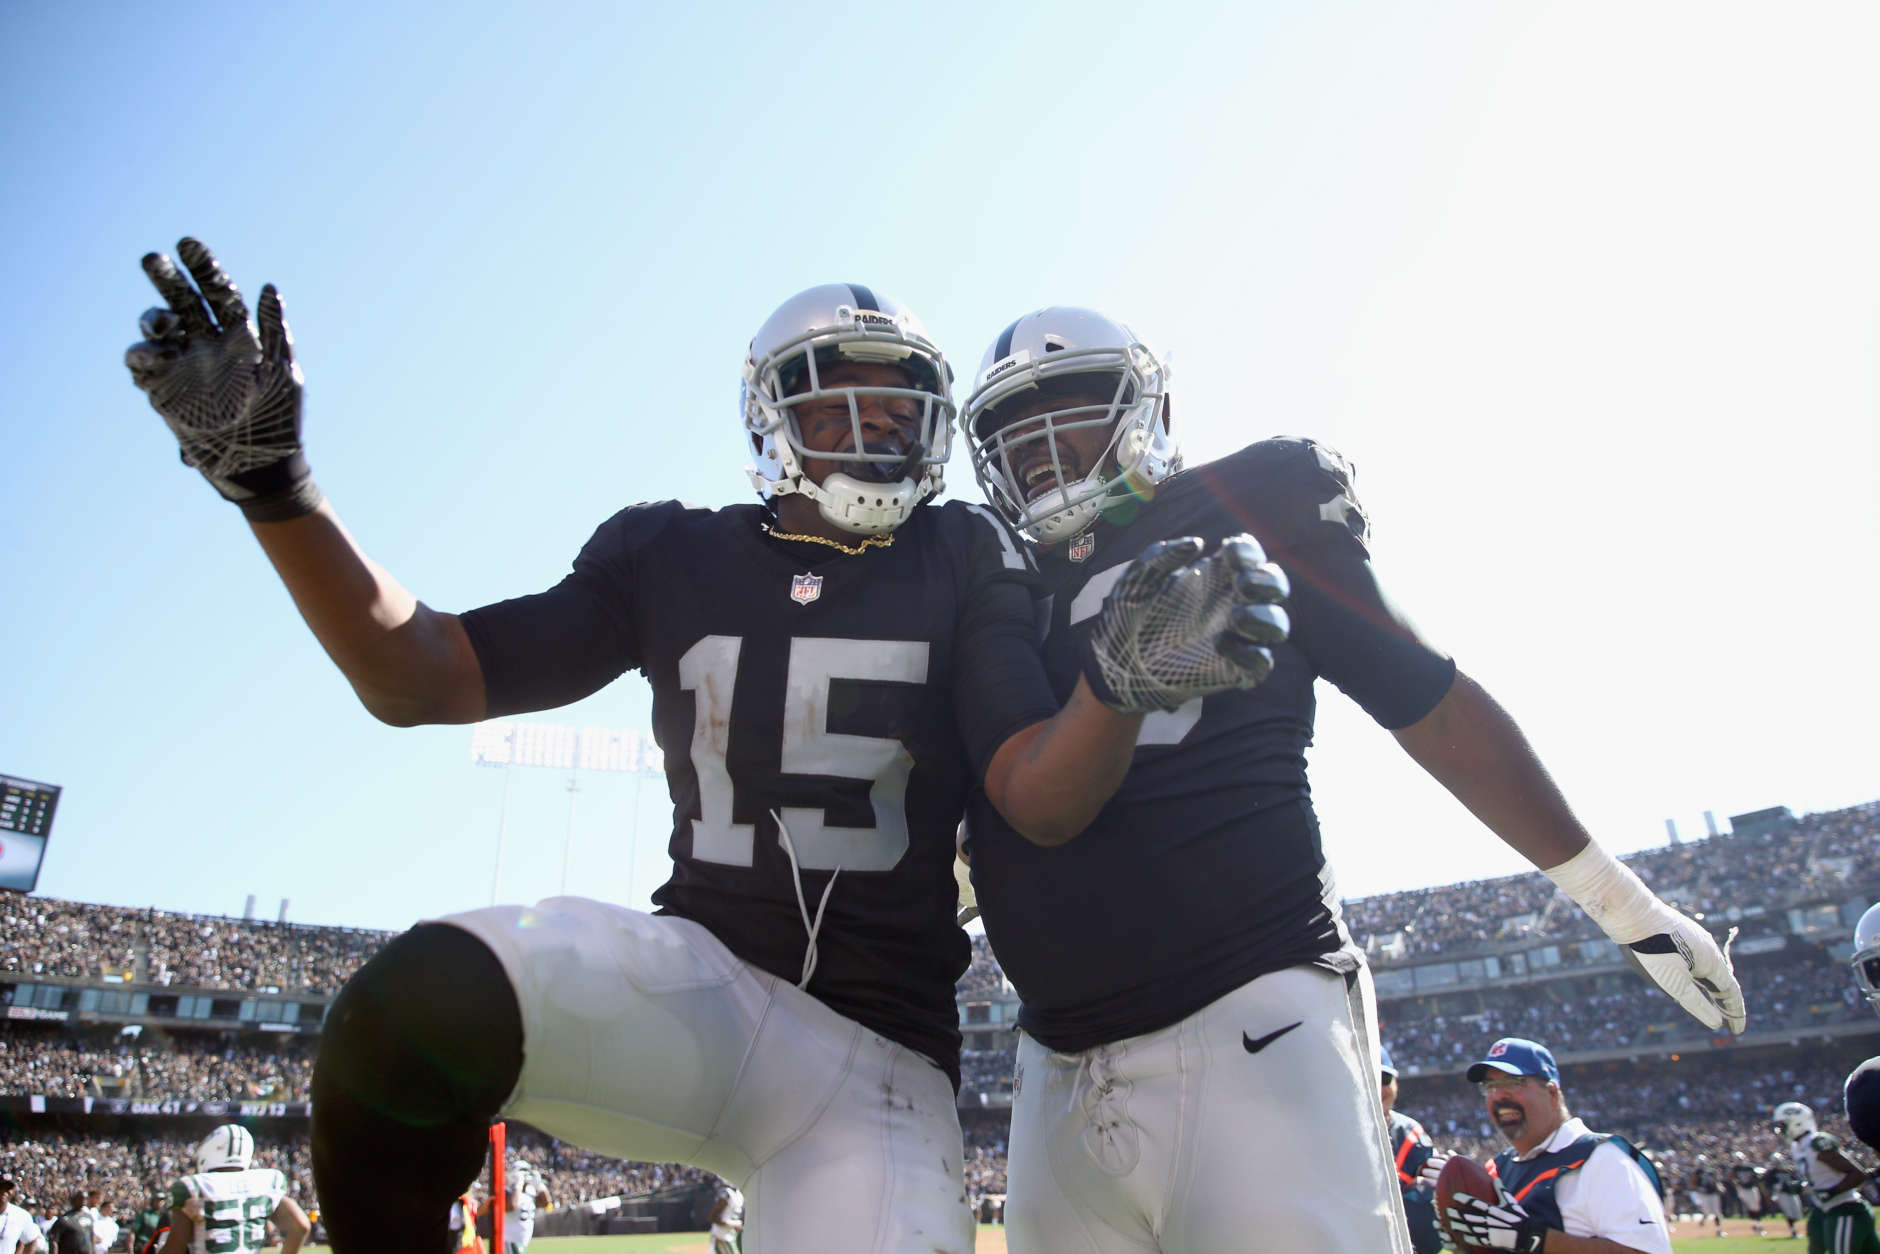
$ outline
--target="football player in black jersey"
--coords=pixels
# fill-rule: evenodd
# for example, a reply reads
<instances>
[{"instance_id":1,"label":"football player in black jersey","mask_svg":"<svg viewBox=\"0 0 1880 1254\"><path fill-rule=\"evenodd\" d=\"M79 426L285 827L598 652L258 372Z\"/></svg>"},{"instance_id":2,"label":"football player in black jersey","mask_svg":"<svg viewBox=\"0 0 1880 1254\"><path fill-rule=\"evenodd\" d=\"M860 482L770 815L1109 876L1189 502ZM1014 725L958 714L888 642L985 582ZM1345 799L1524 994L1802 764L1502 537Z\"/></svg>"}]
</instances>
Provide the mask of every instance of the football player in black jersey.
<instances>
[{"instance_id":1,"label":"football player in black jersey","mask_svg":"<svg viewBox=\"0 0 1880 1254\"><path fill-rule=\"evenodd\" d=\"M1401 1251L1405 1239L1376 1091L1378 1060L1371 980L1339 914L1338 893L1322 852L1305 770L1319 677L1328 678L1394 734L1414 759L1592 914L1649 976L1710 1027L1743 1027L1742 997L1726 955L1702 928L1662 902L1589 838L1510 717L1412 624L1385 593L1368 551L1370 527L1345 458L1309 438L1266 439L1207 465L1184 469L1170 430L1166 369L1127 327L1095 311L1057 306L1010 323L987 352L961 417L980 484L995 507L1037 541L1044 583L1055 599L1045 658L1060 696L1076 682L1079 642L1105 591L1142 549L1173 535L1252 532L1291 580L1292 634L1260 689L1207 696L1146 719L1127 781L1082 834L1059 848L1025 842L984 798L969 815L972 876L990 943L1022 999L1006 1223L1013 1252L1237 1249L1251 1231L1272 1249Z\"/></svg>"},{"instance_id":2,"label":"football player in black jersey","mask_svg":"<svg viewBox=\"0 0 1880 1254\"><path fill-rule=\"evenodd\" d=\"M392 724L462 722L567 704L637 667L648 676L674 805L673 876L655 895L658 917L578 898L468 912L396 937L347 983L326 1018L314 1080L313 1157L325 1222L336 1250L444 1251L450 1206L481 1165L488 1122L500 1113L615 1157L697 1163L747 1194L751 1245L769 1251L970 1250L955 1106L959 1040L952 990L969 952L955 921L954 832L972 788L1031 839L1060 842L1080 829L1121 779L1144 711L1263 677L1285 628L1282 579L1249 541L1171 544L1140 561L1102 611L1085 679L1059 701L1038 661L1032 566L1013 534L984 506L931 505L951 441L950 371L912 313L860 285L824 285L786 301L759 330L745 364L742 412L763 504L704 510L669 502L626 508L601 526L554 589L454 616L425 607L355 545L310 479L300 442L300 375L275 289L263 289L256 320L207 249L187 239L178 248L194 284L161 255L144 262L168 307L149 311L126 362L194 466L242 510L309 625L373 714Z\"/></svg>"},{"instance_id":3,"label":"football player in black jersey","mask_svg":"<svg viewBox=\"0 0 1880 1254\"><path fill-rule=\"evenodd\" d=\"M1855 1135L1871 1148L1880 1150L1880 1056L1864 1061L1850 1073L1844 1084L1844 1099L1847 1116ZM1857 987L1870 1006L1880 1012L1880 905L1873 905L1865 911L1856 925L1850 962Z\"/></svg>"}]
</instances>

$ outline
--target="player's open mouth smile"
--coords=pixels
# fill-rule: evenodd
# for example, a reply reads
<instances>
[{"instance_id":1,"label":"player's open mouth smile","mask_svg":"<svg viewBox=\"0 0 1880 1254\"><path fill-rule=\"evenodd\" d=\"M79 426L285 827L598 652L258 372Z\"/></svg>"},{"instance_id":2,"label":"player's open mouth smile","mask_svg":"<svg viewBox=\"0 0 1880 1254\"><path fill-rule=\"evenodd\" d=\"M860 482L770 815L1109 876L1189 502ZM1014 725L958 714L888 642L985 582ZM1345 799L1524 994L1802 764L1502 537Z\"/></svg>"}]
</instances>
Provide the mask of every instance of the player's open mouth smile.
<instances>
[{"instance_id":1,"label":"player's open mouth smile","mask_svg":"<svg viewBox=\"0 0 1880 1254\"><path fill-rule=\"evenodd\" d=\"M1059 479L1051 458L1048 454L1024 464L1020 471L1019 477L1027 504L1059 486ZM1075 480L1073 468L1061 451L1059 459L1063 465L1066 482Z\"/></svg>"},{"instance_id":2,"label":"player's open mouth smile","mask_svg":"<svg viewBox=\"0 0 1880 1254\"><path fill-rule=\"evenodd\" d=\"M1501 1130L1517 1129L1526 1123L1525 1109L1514 1103L1499 1103L1492 1108L1492 1115Z\"/></svg>"}]
</instances>

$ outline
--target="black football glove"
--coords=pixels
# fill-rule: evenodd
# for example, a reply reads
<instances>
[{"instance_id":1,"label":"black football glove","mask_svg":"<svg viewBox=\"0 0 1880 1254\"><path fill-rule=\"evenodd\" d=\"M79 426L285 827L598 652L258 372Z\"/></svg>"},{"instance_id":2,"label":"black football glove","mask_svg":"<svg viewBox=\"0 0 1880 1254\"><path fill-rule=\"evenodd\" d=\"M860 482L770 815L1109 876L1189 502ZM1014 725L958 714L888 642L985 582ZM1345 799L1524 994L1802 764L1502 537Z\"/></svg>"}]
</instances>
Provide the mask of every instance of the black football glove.
<instances>
[{"instance_id":1,"label":"black football glove","mask_svg":"<svg viewBox=\"0 0 1880 1254\"><path fill-rule=\"evenodd\" d=\"M302 380L276 288L264 286L258 308L258 332L238 291L205 245L189 237L178 243L178 253L195 282L194 287L166 256L151 252L141 264L168 306L149 309L139 322L144 339L126 350L124 363L177 439L184 463L197 469L224 498L237 504L251 521L281 521L314 512L324 498L311 479L300 439Z\"/></svg>"},{"instance_id":2,"label":"black football glove","mask_svg":"<svg viewBox=\"0 0 1880 1254\"><path fill-rule=\"evenodd\" d=\"M1504 1196L1495 1202L1486 1202L1464 1192L1456 1192L1443 1214L1443 1224L1455 1245L1524 1254L1539 1254L1544 1248L1548 1226L1524 1210L1519 1204Z\"/></svg>"},{"instance_id":3,"label":"black football glove","mask_svg":"<svg viewBox=\"0 0 1880 1254\"><path fill-rule=\"evenodd\" d=\"M1282 602L1290 590L1285 574L1267 559L1256 540L1245 534L1225 538L1211 556L1199 561L1204 541L1192 536L1152 544L1130 564L1109 593L1085 641L1083 671L1098 699L1126 715L1176 708L1192 698L1232 688L1252 688L1265 679L1272 666L1270 647L1287 639L1290 623Z\"/></svg>"}]
</instances>

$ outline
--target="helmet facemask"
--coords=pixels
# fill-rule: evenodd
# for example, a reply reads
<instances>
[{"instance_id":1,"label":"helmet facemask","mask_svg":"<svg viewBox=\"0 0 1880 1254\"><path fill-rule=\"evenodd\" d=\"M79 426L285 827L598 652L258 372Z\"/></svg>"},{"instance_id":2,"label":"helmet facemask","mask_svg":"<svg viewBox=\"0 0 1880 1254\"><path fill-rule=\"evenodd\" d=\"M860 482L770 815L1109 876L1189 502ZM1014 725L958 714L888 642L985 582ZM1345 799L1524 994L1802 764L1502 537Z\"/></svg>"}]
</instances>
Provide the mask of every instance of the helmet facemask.
<instances>
[{"instance_id":1,"label":"helmet facemask","mask_svg":"<svg viewBox=\"0 0 1880 1254\"><path fill-rule=\"evenodd\" d=\"M843 530L867 536L892 531L910 516L914 507L943 490L955 410L949 396L951 376L943 358L906 314L893 315L839 305L825 322L767 349L754 341L744 372L742 411L755 456L750 475L760 494L770 499L795 493L816 501L823 518ZM847 451L833 452L807 447L797 410L834 399L847 406L852 433ZM904 448L869 441L864 428L863 401L873 399L888 407L912 405L914 436ZM831 383L824 378L843 363L895 366L906 375L906 386L871 386ZM812 459L838 465L818 483L807 474L806 463Z\"/></svg>"},{"instance_id":2,"label":"helmet facemask","mask_svg":"<svg viewBox=\"0 0 1880 1254\"><path fill-rule=\"evenodd\" d=\"M1063 348L1035 357L1025 349L989 366L966 404L966 423L976 476L991 502L1016 526L1044 544L1063 542L1088 529L1106 508L1131 496L1146 496L1152 485L1179 468L1179 458L1168 432L1166 369L1144 345L1133 343L1126 347ZM1107 400L1035 412L1007 421L1002 418L1054 384L1074 380L1108 382ZM1092 430L1109 432L1101 457L1086 465L1071 456L1061 435Z\"/></svg>"}]
</instances>

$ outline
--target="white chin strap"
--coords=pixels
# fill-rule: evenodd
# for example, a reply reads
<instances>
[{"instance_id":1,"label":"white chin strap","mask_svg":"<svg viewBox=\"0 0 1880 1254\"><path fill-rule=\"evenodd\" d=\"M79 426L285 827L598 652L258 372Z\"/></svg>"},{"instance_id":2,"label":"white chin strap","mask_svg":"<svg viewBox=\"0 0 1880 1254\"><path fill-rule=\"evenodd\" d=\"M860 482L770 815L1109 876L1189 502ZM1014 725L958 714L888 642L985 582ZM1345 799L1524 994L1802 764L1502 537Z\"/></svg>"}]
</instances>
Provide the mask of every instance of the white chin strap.
<instances>
[{"instance_id":1,"label":"white chin strap","mask_svg":"<svg viewBox=\"0 0 1880 1254\"><path fill-rule=\"evenodd\" d=\"M1022 527L1039 543L1052 545L1072 539L1081 534L1094 524L1101 510L1103 497L1091 497L1069 508L1055 512Z\"/></svg>"},{"instance_id":2,"label":"white chin strap","mask_svg":"<svg viewBox=\"0 0 1880 1254\"><path fill-rule=\"evenodd\" d=\"M855 534L874 535L892 531L906 521L925 495L922 490L925 474L888 484L865 482L841 472L832 472L820 486L804 476L797 491L816 501L821 515L831 524Z\"/></svg>"}]
</instances>

